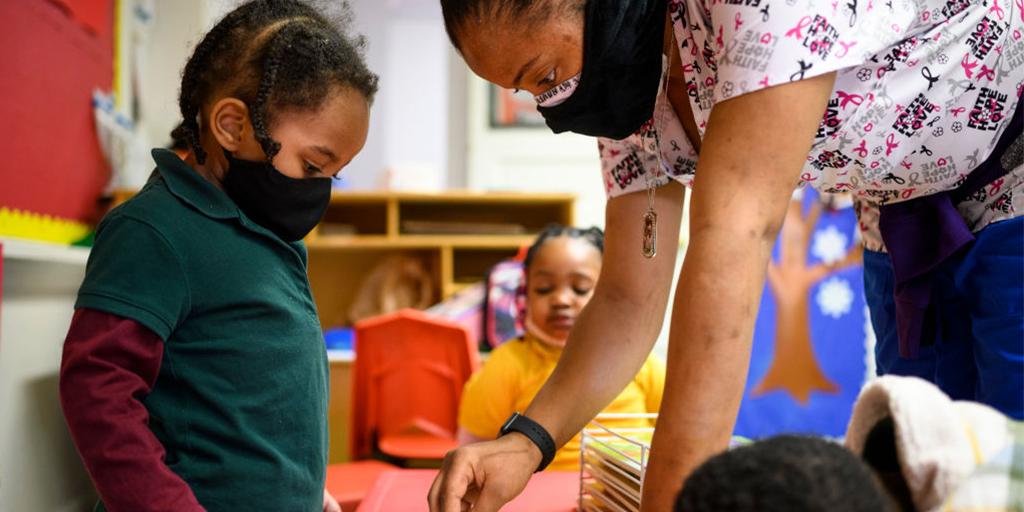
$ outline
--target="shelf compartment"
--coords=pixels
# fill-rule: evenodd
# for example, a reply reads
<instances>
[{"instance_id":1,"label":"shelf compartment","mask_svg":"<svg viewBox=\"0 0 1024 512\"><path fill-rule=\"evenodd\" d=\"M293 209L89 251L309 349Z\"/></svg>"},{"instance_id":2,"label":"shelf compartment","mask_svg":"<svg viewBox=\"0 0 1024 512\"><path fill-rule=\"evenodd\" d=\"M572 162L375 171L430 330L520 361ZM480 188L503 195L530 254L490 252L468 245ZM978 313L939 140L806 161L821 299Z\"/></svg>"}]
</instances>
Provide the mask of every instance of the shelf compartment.
<instances>
[{"instance_id":1,"label":"shelf compartment","mask_svg":"<svg viewBox=\"0 0 1024 512\"><path fill-rule=\"evenodd\" d=\"M408 249L399 250L367 248L359 251L309 251L309 279L323 328L339 327L352 325L349 312L367 279L380 263L395 255L408 256L420 261L424 269L431 277L431 304L438 302L442 293L440 280L441 252L438 248Z\"/></svg>"},{"instance_id":2,"label":"shelf compartment","mask_svg":"<svg viewBox=\"0 0 1024 512\"><path fill-rule=\"evenodd\" d=\"M571 210L571 203L552 201L548 202L542 201L530 203L509 201L503 202L495 202L482 199L475 201L467 199L462 201L443 203L431 200L415 199L399 200L398 207L400 220L399 227L401 236L426 236L422 229L432 230L446 236L472 235L521 236L538 233L551 222L570 223L572 219ZM410 229L419 226L420 230Z\"/></svg>"},{"instance_id":3,"label":"shelf compartment","mask_svg":"<svg viewBox=\"0 0 1024 512\"><path fill-rule=\"evenodd\" d=\"M383 199L363 198L357 198L342 200L334 198L317 228L316 237L384 236L388 235L388 201Z\"/></svg>"},{"instance_id":4,"label":"shelf compartment","mask_svg":"<svg viewBox=\"0 0 1024 512\"><path fill-rule=\"evenodd\" d=\"M398 237L390 237L383 235L358 235L354 236L319 236L309 240L306 244L311 251L330 250L373 250L385 248L397 249L412 248L434 248L445 246L457 248L504 249L514 250L532 243L534 235L509 236L497 235L454 235L450 236L432 235L405 235Z\"/></svg>"}]
</instances>

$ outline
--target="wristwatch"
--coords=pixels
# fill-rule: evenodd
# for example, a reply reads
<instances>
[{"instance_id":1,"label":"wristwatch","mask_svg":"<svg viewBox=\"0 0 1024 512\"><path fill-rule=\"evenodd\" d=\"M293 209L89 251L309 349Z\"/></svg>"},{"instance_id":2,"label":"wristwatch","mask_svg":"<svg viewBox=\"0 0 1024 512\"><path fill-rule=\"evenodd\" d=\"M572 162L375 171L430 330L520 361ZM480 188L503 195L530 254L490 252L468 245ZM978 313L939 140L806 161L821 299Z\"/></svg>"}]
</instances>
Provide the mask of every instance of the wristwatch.
<instances>
[{"instance_id":1,"label":"wristwatch","mask_svg":"<svg viewBox=\"0 0 1024 512\"><path fill-rule=\"evenodd\" d=\"M518 432L524 435L536 445L542 454L542 459L535 472L539 472L545 469L552 461L555 455L556 449L555 443L550 435L543 426L527 417L515 411L509 418L500 429L499 438L512 432Z\"/></svg>"}]
</instances>

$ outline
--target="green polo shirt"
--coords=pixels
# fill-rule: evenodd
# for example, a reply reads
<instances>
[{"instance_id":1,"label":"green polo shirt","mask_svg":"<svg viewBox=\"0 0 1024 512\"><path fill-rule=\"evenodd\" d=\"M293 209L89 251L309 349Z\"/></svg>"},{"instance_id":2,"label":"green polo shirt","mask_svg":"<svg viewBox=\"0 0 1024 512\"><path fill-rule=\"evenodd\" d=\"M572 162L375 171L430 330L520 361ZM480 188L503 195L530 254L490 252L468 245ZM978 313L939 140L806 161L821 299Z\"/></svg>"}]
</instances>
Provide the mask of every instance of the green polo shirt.
<instances>
[{"instance_id":1,"label":"green polo shirt","mask_svg":"<svg viewBox=\"0 0 1024 512\"><path fill-rule=\"evenodd\" d=\"M76 307L108 312L140 322L165 340L161 369L153 390L143 401L150 415L150 428L166 449L166 464L189 484L198 499L209 511L321 511L327 454L327 409L328 367L321 329L307 279L307 257L303 242L287 243L247 218L224 192L212 185L169 150L152 151L159 173L132 199L109 213L99 225Z\"/></svg>"}]
</instances>

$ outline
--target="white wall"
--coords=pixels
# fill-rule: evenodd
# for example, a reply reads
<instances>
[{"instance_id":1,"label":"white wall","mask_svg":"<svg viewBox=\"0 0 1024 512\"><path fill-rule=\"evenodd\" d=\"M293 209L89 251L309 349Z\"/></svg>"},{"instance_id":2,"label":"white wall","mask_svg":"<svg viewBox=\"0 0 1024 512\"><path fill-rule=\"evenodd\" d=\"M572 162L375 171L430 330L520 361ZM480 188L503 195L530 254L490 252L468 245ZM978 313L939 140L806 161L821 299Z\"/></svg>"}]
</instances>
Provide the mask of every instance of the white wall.
<instances>
[{"instance_id":1,"label":"white wall","mask_svg":"<svg viewBox=\"0 0 1024 512\"><path fill-rule=\"evenodd\" d=\"M91 483L71 442L59 403L57 381L62 346L71 318L75 297L84 273L85 250L62 247L50 250L58 257L53 259L17 256L13 242L0 240L4 253L2 273L3 286L0 292L0 512L76 512L90 510L96 499ZM22 247L44 245L21 242Z\"/></svg>"},{"instance_id":2,"label":"white wall","mask_svg":"<svg viewBox=\"0 0 1024 512\"><path fill-rule=\"evenodd\" d=\"M369 44L367 58L369 67L380 76L380 86L371 115L371 125L367 146L346 172L352 188L363 189L375 188L384 184L389 170L399 175L401 179L431 187L442 187L448 184L449 166L449 44L443 26L439 2L410 0L351 0L355 16L354 30L366 36Z\"/></svg>"},{"instance_id":3,"label":"white wall","mask_svg":"<svg viewBox=\"0 0 1024 512\"><path fill-rule=\"evenodd\" d=\"M137 72L136 76L140 126L152 146L164 146L170 142L169 133L181 120L177 101L184 64L204 32L212 23L206 0L175 0L174 2L158 1L150 3L154 18L142 37L136 37L134 49L137 53L134 62ZM122 5L130 6L131 2L122 2Z\"/></svg>"},{"instance_id":4,"label":"white wall","mask_svg":"<svg viewBox=\"0 0 1024 512\"><path fill-rule=\"evenodd\" d=\"M470 72L466 72L468 103L466 117L467 137L467 185L474 189L564 192L571 192L577 195L576 221L578 225L604 225L604 210L605 198L596 139L570 133L555 135L546 127L510 128L492 129L489 125L488 84ZM452 64L465 68L465 64L460 60Z\"/></svg>"}]
</instances>

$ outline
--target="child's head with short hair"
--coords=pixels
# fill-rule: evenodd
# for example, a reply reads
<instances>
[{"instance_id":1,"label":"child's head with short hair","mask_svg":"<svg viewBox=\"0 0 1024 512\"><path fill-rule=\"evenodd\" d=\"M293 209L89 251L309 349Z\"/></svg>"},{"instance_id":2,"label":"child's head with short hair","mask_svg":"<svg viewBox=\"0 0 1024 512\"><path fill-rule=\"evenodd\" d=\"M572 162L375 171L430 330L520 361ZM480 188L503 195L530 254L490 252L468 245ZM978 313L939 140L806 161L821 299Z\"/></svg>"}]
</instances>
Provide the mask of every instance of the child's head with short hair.
<instances>
[{"instance_id":1,"label":"child's head with short hair","mask_svg":"<svg viewBox=\"0 0 1024 512\"><path fill-rule=\"evenodd\" d=\"M784 435L766 439L722 453L703 463L687 480L676 501L675 512L800 512L821 511L876 512L892 510L892 504L866 465L850 451L835 443L816 437Z\"/></svg>"},{"instance_id":2,"label":"child's head with short hair","mask_svg":"<svg viewBox=\"0 0 1024 512\"><path fill-rule=\"evenodd\" d=\"M349 36L344 29L349 22L348 8L342 1L338 16L333 17L301 0L251 0L224 16L202 39L184 68L179 100L183 122L179 132L188 141L196 166L213 165L212 175L219 180L227 165L225 151L240 160L272 162L277 171L291 178L324 177L336 174L361 150L367 135L369 106L377 89L377 77L367 68L362 55L363 39Z\"/></svg>"},{"instance_id":3,"label":"child's head with short hair","mask_svg":"<svg viewBox=\"0 0 1024 512\"><path fill-rule=\"evenodd\" d=\"M600 272L604 242L603 232L597 227L582 229L554 224L547 227L528 250L524 262L526 277L526 327L528 332L545 343L563 347L579 313L591 298Z\"/></svg>"}]
</instances>

